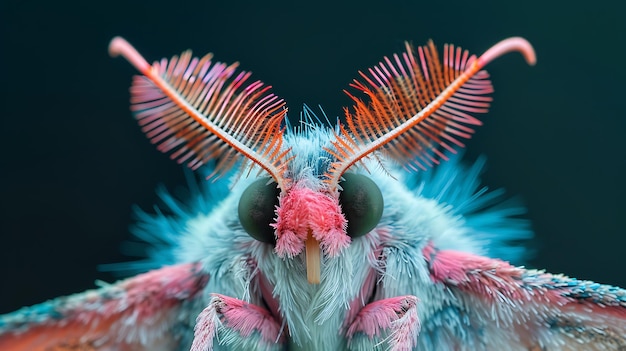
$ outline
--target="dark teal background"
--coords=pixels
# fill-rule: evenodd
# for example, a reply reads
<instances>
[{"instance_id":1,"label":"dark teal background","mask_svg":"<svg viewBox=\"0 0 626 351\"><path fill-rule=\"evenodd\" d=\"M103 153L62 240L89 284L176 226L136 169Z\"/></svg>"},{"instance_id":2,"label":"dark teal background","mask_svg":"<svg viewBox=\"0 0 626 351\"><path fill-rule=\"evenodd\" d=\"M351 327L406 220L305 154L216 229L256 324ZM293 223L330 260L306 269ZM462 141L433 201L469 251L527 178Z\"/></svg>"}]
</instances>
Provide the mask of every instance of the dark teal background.
<instances>
[{"instance_id":1,"label":"dark teal background","mask_svg":"<svg viewBox=\"0 0 626 351\"><path fill-rule=\"evenodd\" d=\"M199 55L211 51L219 61L238 61L286 99L293 118L299 113L302 103L321 104L329 115L340 115L350 100L342 93L357 71L373 65L384 56L402 50L404 39L421 44L431 37L437 43L452 42L479 54L504 37L519 35L531 40L537 51L538 65L529 68L518 54L505 56L488 66L496 90L492 111L482 118L485 123L468 144L467 159L485 154L489 161L484 181L492 187L505 187L510 195L518 195L527 206L537 238L530 244L537 252L527 265L605 283L626 286L625 162L626 102L626 31L624 6L614 7L610 1L548 3L544 1L452 1L441 2L389 1L351 2L211 2L157 1L126 5L121 1L96 2L4 1L0 4L1 66L0 251L0 313L53 297L92 288L95 279L112 280L112 275L97 271L97 264L127 260L119 252L120 243L129 237L132 204L148 209L158 201L153 189L160 183L172 189L185 183L182 168L157 152L140 132L128 109L128 89L134 69L122 59L109 59L106 49L111 37L123 34L150 61L191 48Z\"/></svg>"}]
</instances>

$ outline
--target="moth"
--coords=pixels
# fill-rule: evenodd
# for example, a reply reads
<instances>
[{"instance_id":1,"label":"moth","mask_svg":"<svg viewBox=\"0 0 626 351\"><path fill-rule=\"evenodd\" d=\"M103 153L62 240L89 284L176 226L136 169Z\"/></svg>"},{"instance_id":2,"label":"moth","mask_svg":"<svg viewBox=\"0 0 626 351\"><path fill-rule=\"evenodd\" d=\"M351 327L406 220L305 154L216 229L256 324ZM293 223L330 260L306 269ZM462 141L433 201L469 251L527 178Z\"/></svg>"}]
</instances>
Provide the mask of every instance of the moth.
<instances>
[{"instance_id":1,"label":"moth","mask_svg":"<svg viewBox=\"0 0 626 351\"><path fill-rule=\"evenodd\" d=\"M123 56L140 71L131 86L131 109L147 137L161 151L213 180L193 185L186 203L162 193L166 209L155 214L140 213L136 234L152 246L152 257L127 266L145 273L77 295L62 297L0 317L0 350L564 350L626 350L626 290L516 266L507 262L523 256L523 249L512 244L531 235L518 216L521 207L503 200L502 193L481 187L479 176L484 159L465 167L457 155L490 105L493 88L484 66L498 56L517 50L530 65L535 64L535 52L527 40L517 37L501 41L478 57L453 45L445 45L440 53L432 42L416 47L406 43L406 52L384 58L353 81L347 93L354 105L345 109L345 119L333 125L305 106L298 127L287 121L285 102L236 64L214 62L211 54L196 59L190 51L149 64L130 44L120 37L112 39L109 49L112 56Z\"/></svg>"}]
</instances>

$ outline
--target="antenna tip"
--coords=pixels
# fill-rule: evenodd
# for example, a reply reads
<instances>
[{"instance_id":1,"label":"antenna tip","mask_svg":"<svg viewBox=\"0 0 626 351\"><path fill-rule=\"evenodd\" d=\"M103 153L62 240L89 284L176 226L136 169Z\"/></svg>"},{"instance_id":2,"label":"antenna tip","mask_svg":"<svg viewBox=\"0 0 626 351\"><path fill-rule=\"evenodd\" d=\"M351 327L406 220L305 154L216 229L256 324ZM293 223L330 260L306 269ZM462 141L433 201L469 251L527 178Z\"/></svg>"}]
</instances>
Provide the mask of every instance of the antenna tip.
<instances>
[{"instance_id":1,"label":"antenna tip","mask_svg":"<svg viewBox=\"0 0 626 351\"><path fill-rule=\"evenodd\" d=\"M108 52L111 57L123 56L124 57L143 74L147 74L150 66L144 58L137 52L133 46L124 39L122 37L116 36L111 41L108 47Z\"/></svg>"},{"instance_id":2,"label":"antenna tip","mask_svg":"<svg viewBox=\"0 0 626 351\"><path fill-rule=\"evenodd\" d=\"M511 41L511 45L518 51L522 54L527 63L533 67L536 63L536 55L535 51L533 47L525 38L519 37L512 37L512 38L507 39Z\"/></svg>"},{"instance_id":3,"label":"antenna tip","mask_svg":"<svg viewBox=\"0 0 626 351\"><path fill-rule=\"evenodd\" d=\"M482 67L494 59L506 53L514 51L520 52L528 64L532 66L536 64L536 55L533 47L527 40L521 37L512 37L501 41L494 45L479 58L479 63Z\"/></svg>"},{"instance_id":4,"label":"antenna tip","mask_svg":"<svg viewBox=\"0 0 626 351\"><path fill-rule=\"evenodd\" d=\"M129 44L126 40L119 36L115 36L110 42L108 48L108 52L111 57L115 57L119 56L122 50L122 47L129 45Z\"/></svg>"}]
</instances>

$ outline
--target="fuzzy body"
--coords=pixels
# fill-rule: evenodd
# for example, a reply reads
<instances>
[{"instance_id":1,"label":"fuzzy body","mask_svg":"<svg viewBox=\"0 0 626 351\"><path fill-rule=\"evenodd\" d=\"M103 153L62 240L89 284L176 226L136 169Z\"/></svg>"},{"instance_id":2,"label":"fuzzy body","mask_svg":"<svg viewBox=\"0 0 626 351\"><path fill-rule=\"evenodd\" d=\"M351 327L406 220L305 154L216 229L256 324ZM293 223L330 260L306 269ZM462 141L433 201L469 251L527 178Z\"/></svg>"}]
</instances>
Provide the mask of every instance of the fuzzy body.
<instances>
[{"instance_id":1,"label":"fuzzy body","mask_svg":"<svg viewBox=\"0 0 626 351\"><path fill-rule=\"evenodd\" d=\"M363 171L377 183L383 193L385 205L380 224L367 235L355 239L337 255L322 254L321 284L308 284L303 252L291 258L278 255L274 246L254 240L241 228L236 209L241 194L254 177L235 179L229 192L227 182L203 183L183 205L163 191L162 196L172 215L140 213L136 235L154 245L153 256L144 261L127 264L126 269L156 268L165 265L180 267L199 262L192 275L182 268L171 270L178 281L190 281L198 287L196 293L182 285L171 294L186 302L172 309L165 305L149 306L148 318L132 317L122 314L117 325L118 339L128 341L127 350L153 346L147 340L166 340L175 349L188 350L193 336L194 319L202 306L210 305L203 314L214 335L202 345L214 350L248 350L254 348L276 350L386 350L450 350L527 349L566 350L585 349L587 343L604 339L609 349L618 349L625 344L622 321L626 314L626 293L620 289L515 267L489 256L518 261L523 251L506 243L530 237L526 222L510 217L524 211L512 203L501 205L501 192L487 192L479 187L478 176L483 164L480 160L471 168L463 168L456 157L433 172L403 178L401 170L392 165L385 166L396 178L391 177L372 162L366 165L370 173ZM77 306L85 321L101 320L96 311L111 309L121 311L133 305L127 296L138 296L131 287L139 278L87 293L22 310L0 320L0 346L14 331L28 332L31 324L47 325L60 316L68 317L72 304ZM330 161L327 154L319 152L332 134L331 130L320 127L301 133L288 133L285 140L299 157L290 172L318 187L317 177ZM388 312L406 311L404 307L393 310L393 298L414 296L415 306L405 316L411 321L404 329L391 327L404 316ZM137 322L140 326L151 320L140 334L127 326ZM405 330L409 338L400 344L390 343ZM90 313L84 309L85 300L93 301ZM203 333L200 314L195 328ZM127 303L112 299L121 294ZM377 314L376 324L367 314ZM617 308L607 312L600 305ZM159 273L150 273L158 282ZM106 338L95 339L106 345Z\"/></svg>"},{"instance_id":2,"label":"fuzzy body","mask_svg":"<svg viewBox=\"0 0 626 351\"><path fill-rule=\"evenodd\" d=\"M402 170L388 165L396 179L392 178L373 163L368 164L369 176L378 184L384 196L385 206L380 224L371 233L353 240L338 256L323 255L321 284L308 284L303 253L291 259L277 255L273 246L253 240L242 228L235 214L237 204L242 192L255 178L237 179L228 196L206 214L191 207L186 214L173 217L156 216L141 226L150 232L179 236L176 246L172 248L174 262L159 262L154 265L184 262L202 262L205 272L211 277L204 294L215 293L238 298L260 306L265 305L264 298L275 300L279 307L276 316L288 326L288 337L292 343L292 349L313 350L339 350L348 348L346 333L356 315L367 302L407 295L418 296L417 309L423 327L417 345L427 349L466 339L474 344L479 343L479 336L466 330L467 317L455 311L467 310L462 301L454 298L446 287L433 281L423 252L429 244L441 250L455 250L473 254L508 253L507 259L519 259L520 250L513 248L507 252L504 243L509 240L524 239L530 236L525 223L514 219L507 219L507 215L521 213L523 209L516 207L497 207L491 212L480 212L483 208L494 204L494 194L489 193L477 198L481 162L469 169L465 169L454 160L432 174L416 175L404 180ZM332 130L321 127L306 132L286 134L286 141L298 159L290 173L307 180L312 188L320 185L318 179L331 160L327 154L319 152L330 140ZM364 350L380 342L356 332L352 340L352 345ZM167 233L168 228L186 228L180 233ZM476 320L483 328L492 321Z\"/></svg>"}]
</instances>

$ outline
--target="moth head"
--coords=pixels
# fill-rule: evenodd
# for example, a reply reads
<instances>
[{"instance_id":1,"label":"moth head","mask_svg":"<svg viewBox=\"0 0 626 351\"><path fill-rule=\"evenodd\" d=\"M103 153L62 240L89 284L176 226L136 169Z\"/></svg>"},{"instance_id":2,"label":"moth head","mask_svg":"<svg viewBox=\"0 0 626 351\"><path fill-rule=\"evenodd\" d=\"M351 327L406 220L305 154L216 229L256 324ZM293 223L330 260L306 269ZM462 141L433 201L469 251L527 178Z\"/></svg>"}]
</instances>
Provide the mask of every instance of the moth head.
<instances>
[{"instance_id":1,"label":"moth head","mask_svg":"<svg viewBox=\"0 0 626 351\"><path fill-rule=\"evenodd\" d=\"M349 245L352 239L365 235L376 227L382 216L383 208L383 196L377 185L368 177L362 174L346 173L342 179L339 192L330 192L323 182L305 179L291 183L288 189L282 193L270 178L262 178L255 181L246 188L239 201L238 213L241 224L248 234L257 240L274 245L277 254L282 257L292 258L305 252L308 279L312 283L319 283L320 275L320 255L336 256Z\"/></svg>"},{"instance_id":2,"label":"moth head","mask_svg":"<svg viewBox=\"0 0 626 351\"><path fill-rule=\"evenodd\" d=\"M363 98L347 93L355 105L345 109L345 125L340 122L327 146L319 146L330 161L322 172L312 175L294 171L303 157L284 144L286 107L283 100L270 93L270 88L259 81L249 82L250 73L237 71L237 63L230 65L212 61L212 54L196 59L187 51L178 56L148 64L124 39L114 38L109 47L111 55L124 55L143 75L135 77L131 91L131 107L142 129L159 150L170 154L172 158L195 169L210 161L217 160L213 177L219 177L238 164L240 177L255 173L261 176L245 189L239 201L238 214L242 227L253 239L275 246L276 254L288 260L304 253L309 283L319 283L321 254L332 257L340 254L353 240L374 230L382 217L384 205L381 191L368 175L365 159L383 164L382 159L394 160L409 171L424 170L446 159L446 154L464 146L461 140L471 137L474 126L482 124L474 115L487 112L493 89L483 66L496 57L510 51L520 51L531 65L535 62L534 50L523 38L511 38L498 43L478 58L452 45L444 45L442 61L432 41L416 49L407 43L405 53L384 58L378 65L363 73L350 84Z\"/></svg>"}]
</instances>

